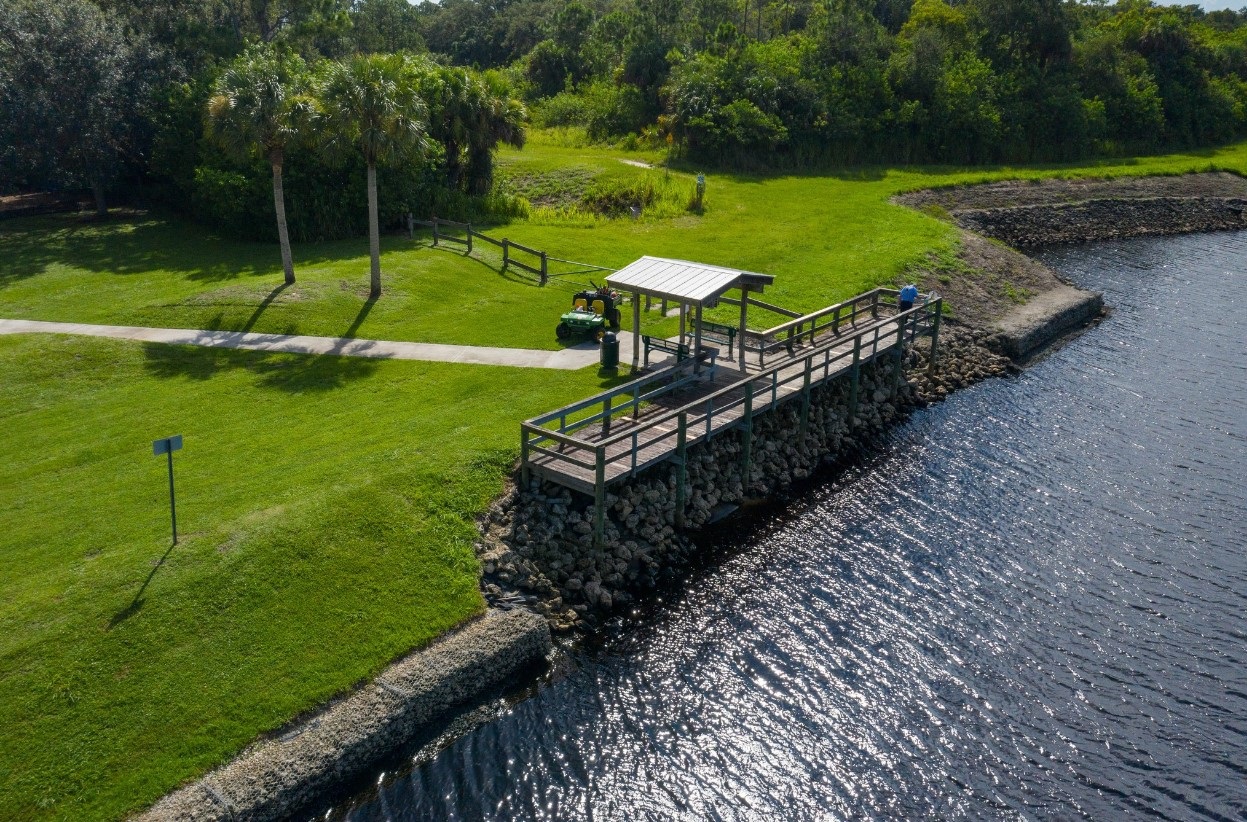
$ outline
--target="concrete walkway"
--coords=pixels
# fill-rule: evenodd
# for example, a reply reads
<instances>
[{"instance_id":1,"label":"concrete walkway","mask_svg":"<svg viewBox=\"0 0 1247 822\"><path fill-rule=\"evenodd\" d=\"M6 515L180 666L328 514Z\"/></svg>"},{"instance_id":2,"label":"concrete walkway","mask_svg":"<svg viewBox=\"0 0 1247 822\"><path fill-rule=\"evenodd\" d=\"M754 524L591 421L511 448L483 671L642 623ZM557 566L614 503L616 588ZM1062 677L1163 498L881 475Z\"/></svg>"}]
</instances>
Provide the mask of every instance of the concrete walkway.
<instances>
[{"instance_id":1,"label":"concrete walkway","mask_svg":"<svg viewBox=\"0 0 1247 822\"><path fill-rule=\"evenodd\" d=\"M217 331L136 327L0 319L0 334L40 333L78 335L170 344L302 354L442 362L565 370L576 370L596 364L600 359L597 344L589 340L559 351L448 345L394 341ZM631 351L631 333L619 332L621 355Z\"/></svg>"}]
</instances>

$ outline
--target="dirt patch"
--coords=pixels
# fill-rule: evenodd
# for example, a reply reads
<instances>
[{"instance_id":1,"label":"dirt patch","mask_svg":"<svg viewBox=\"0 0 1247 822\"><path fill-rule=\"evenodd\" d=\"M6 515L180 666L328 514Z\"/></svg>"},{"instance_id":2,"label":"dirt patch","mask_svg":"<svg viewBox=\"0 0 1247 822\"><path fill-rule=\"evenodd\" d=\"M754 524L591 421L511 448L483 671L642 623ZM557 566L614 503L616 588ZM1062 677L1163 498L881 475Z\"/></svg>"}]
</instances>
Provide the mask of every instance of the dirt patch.
<instances>
[{"instance_id":1,"label":"dirt patch","mask_svg":"<svg viewBox=\"0 0 1247 822\"><path fill-rule=\"evenodd\" d=\"M1093 200L1167 198L1247 198L1247 178L1226 172L1207 172L1169 176L1133 177L1107 179L1052 179L1002 182L924 190L896 196L893 202L920 210L931 210L933 206L955 214L957 211L1075 203Z\"/></svg>"},{"instance_id":2,"label":"dirt patch","mask_svg":"<svg viewBox=\"0 0 1247 822\"><path fill-rule=\"evenodd\" d=\"M955 256L930 255L923 263L908 270L906 277L917 284L923 293L934 291L943 296L956 321L980 328L987 328L1019 306L1024 304L1036 295L1065 285L1055 272L1043 264L1001 244L968 231L961 231L961 247Z\"/></svg>"}]
</instances>

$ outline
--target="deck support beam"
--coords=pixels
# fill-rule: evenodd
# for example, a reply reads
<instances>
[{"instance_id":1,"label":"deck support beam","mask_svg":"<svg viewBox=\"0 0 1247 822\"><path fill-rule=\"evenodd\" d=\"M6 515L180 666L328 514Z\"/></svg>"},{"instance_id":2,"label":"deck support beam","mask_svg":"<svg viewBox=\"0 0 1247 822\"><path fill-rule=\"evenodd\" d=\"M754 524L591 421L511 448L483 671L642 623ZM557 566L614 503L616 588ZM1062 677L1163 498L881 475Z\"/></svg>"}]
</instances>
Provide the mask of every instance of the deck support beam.
<instances>
[{"instance_id":1,"label":"deck support beam","mask_svg":"<svg viewBox=\"0 0 1247 822\"><path fill-rule=\"evenodd\" d=\"M754 393L752 381L745 385L745 392L742 421L741 425L742 431L742 456L741 461L742 485L743 493L747 497L749 492L751 467L752 447L752 438L753 400Z\"/></svg>"},{"instance_id":2,"label":"deck support beam","mask_svg":"<svg viewBox=\"0 0 1247 822\"><path fill-rule=\"evenodd\" d=\"M675 528L683 530L685 527L685 511L687 504L687 463L686 459L687 447L687 412L678 414L678 424L676 458L676 505L674 519Z\"/></svg>"},{"instance_id":3,"label":"deck support beam","mask_svg":"<svg viewBox=\"0 0 1247 822\"><path fill-rule=\"evenodd\" d=\"M746 285L741 287L740 311L738 339L738 356L742 371L745 369L745 340L747 329L747 316L749 297L749 289Z\"/></svg>"},{"instance_id":4,"label":"deck support beam","mask_svg":"<svg viewBox=\"0 0 1247 822\"><path fill-rule=\"evenodd\" d=\"M679 312L679 346L682 347L685 345L686 333L687 309L687 305L681 302ZM679 356L677 353L677 363L679 360Z\"/></svg>"},{"instance_id":5,"label":"deck support beam","mask_svg":"<svg viewBox=\"0 0 1247 822\"><path fill-rule=\"evenodd\" d=\"M521 490L526 491L531 483L531 469L529 465L529 442L527 430L522 429L521 434L521 455L520 468Z\"/></svg>"},{"instance_id":6,"label":"deck support beam","mask_svg":"<svg viewBox=\"0 0 1247 822\"><path fill-rule=\"evenodd\" d=\"M850 428L855 428L857 423L857 415L860 375L861 341L860 335L854 339L854 348L852 364L848 413L848 420Z\"/></svg>"},{"instance_id":7,"label":"deck support beam","mask_svg":"<svg viewBox=\"0 0 1247 822\"><path fill-rule=\"evenodd\" d=\"M692 352L694 359L693 371L695 375L699 374L701 369L701 361L700 356L702 344L702 323L703 307L701 303L698 303L695 310L694 326L694 341Z\"/></svg>"},{"instance_id":8,"label":"deck support beam","mask_svg":"<svg viewBox=\"0 0 1247 822\"><path fill-rule=\"evenodd\" d=\"M895 354L891 385L891 396L898 394L903 368L905 332L908 318L904 319L898 319L897 324L897 336L895 344L896 350Z\"/></svg>"},{"instance_id":9,"label":"deck support beam","mask_svg":"<svg viewBox=\"0 0 1247 822\"><path fill-rule=\"evenodd\" d=\"M640 356L641 334L640 311L640 293L634 291L632 294L632 328L633 338L632 369L633 373L637 372L639 366Z\"/></svg>"},{"instance_id":10,"label":"deck support beam","mask_svg":"<svg viewBox=\"0 0 1247 822\"><path fill-rule=\"evenodd\" d=\"M928 375L934 375L937 365L938 342L942 312L942 299L937 299L934 306L935 314L933 322L931 347L929 356L928 369Z\"/></svg>"},{"instance_id":11,"label":"deck support beam","mask_svg":"<svg viewBox=\"0 0 1247 822\"><path fill-rule=\"evenodd\" d=\"M806 357L801 402L799 432L799 442L804 446L808 432L811 401L811 386L813 363L813 355Z\"/></svg>"},{"instance_id":12,"label":"deck support beam","mask_svg":"<svg viewBox=\"0 0 1247 822\"><path fill-rule=\"evenodd\" d=\"M606 484L605 480L606 460L606 450L604 446L597 446L596 451L596 471L594 491L594 519L593 544L595 548L600 548L603 544L606 512L605 507Z\"/></svg>"}]
</instances>

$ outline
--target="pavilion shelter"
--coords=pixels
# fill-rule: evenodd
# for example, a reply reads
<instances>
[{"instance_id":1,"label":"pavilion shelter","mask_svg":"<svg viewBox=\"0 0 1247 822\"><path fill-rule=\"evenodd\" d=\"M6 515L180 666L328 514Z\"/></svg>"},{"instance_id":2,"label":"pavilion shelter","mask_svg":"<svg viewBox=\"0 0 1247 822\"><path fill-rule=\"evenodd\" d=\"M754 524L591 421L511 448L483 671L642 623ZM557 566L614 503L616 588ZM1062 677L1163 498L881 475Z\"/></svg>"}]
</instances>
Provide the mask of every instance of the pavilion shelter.
<instances>
[{"instance_id":1,"label":"pavilion shelter","mask_svg":"<svg viewBox=\"0 0 1247 822\"><path fill-rule=\"evenodd\" d=\"M774 280L773 276L687 261L645 256L606 278L606 283L614 289L631 295L633 331L632 367L634 371L639 367L641 342L640 325L641 296L678 304L680 312L680 344L684 346L689 311L693 313L692 329L694 340L691 351L695 360L700 361L703 337L703 309L714 308L721 302L740 305L739 328L736 335L740 363L744 366L744 343L750 294L763 292ZM740 301L728 299L724 295L731 290L740 290Z\"/></svg>"}]
</instances>

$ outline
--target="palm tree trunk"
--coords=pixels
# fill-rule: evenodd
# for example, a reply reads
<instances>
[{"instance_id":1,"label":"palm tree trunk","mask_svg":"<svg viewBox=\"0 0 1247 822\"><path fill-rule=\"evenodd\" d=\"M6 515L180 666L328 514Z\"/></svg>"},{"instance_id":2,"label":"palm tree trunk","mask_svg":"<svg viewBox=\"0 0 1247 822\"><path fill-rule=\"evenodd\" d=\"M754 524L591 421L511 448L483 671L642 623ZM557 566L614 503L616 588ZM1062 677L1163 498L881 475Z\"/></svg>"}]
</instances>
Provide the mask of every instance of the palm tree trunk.
<instances>
[{"instance_id":1,"label":"palm tree trunk","mask_svg":"<svg viewBox=\"0 0 1247 822\"><path fill-rule=\"evenodd\" d=\"M286 285L292 285L296 281L293 267L284 202L284 193L282 177L282 164L279 160L272 163L273 187L273 193L282 262Z\"/></svg>"},{"instance_id":2,"label":"palm tree trunk","mask_svg":"<svg viewBox=\"0 0 1247 822\"><path fill-rule=\"evenodd\" d=\"M108 214L105 192L105 187L102 180L96 179L92 184L92 190L94 197L96 209L96 217L100 219L106 218Z\"/></svg>"},{"instance_id":3,"label":"palm tree trunk","mask_svg":"<svg viewBox=\"0 0 1247 822\"><path fill-rule=\"evenodd\" d=\"M378 206L376 186L376 169L375 164L369 163L367 167L367 188L369 223L369 238L371 262L370 299L377 299L381 294L381 273L379 259L379 227Z\"/></svg>"}]
</instances>

